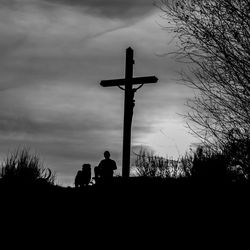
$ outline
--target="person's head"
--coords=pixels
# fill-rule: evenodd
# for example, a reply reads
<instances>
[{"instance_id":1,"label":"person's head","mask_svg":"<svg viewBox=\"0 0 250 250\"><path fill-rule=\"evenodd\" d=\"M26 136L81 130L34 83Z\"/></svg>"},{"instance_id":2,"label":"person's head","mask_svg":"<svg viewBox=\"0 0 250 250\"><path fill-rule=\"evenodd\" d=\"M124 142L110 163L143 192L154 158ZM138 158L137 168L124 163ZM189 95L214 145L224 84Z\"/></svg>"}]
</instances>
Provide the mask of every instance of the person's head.
<instances>
[{"instance_id":1,"label":"person's head","mask_svg":"<svg viewBox=\"0 0 250 250\"><path fill-rule=\"evenodd\" d=\"M104 154L105 159L109 159L110 158L110 154L109 151L105 151Z\"/></svg>"},{"instance_id":2,"label":"person's head","mask_svg":"<svg viewBox=\"0 0 250 250\"><path fill-rule=\"evenodd\" d=\"M83 164L82 166L82 170L87 169L91 169L91 165L89 164Z\"/></svg>"}]
</instances>

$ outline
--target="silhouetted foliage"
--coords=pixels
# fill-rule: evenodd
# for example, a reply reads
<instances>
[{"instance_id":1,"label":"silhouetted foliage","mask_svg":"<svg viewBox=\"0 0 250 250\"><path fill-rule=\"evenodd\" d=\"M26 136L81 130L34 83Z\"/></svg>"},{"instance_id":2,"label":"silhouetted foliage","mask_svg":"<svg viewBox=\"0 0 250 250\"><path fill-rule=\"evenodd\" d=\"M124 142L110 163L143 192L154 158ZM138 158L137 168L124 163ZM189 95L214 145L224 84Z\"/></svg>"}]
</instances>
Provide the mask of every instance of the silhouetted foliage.
<instances>
[{"instance_id":1,"label":"silhouetted foliage","mask_svg":"<svg viewBox=\"0 0 250 250\"><path fill-rule=\"evenodd\" d=\"M248 176L250 173L250 138L242 138L241 134L237 135L238 131L236 128L235 130L231 131L231 132L227 141L227 143L223 148L223 152L227 155L230 160L230 165L233 166L239 166Z\"/></svg>"},{"instance_id":2,"label":"silhouetted foliage","mask_svg":"<svg viewBox=\"0 0 250 250\"><path fill-rule=\"evenodd\" d=\"M23 184L21 185L30 184L54 184L55 179L55 175L49 168L44 168L38 156L30 153L28 149L21 149L9 154L6 158L2 163L1 173L0 175L1 179L4 183L11 184Z\"/></svg>"},{"instance_id":3,"label":"silhouetted foliage","mask_svg":"<svg viewBox=\"0 0 250 250\"><path fill-rule=\"evenodd\" d=\"M185 156L181 157L177 160L169 160L169 159L153 155L153 153L146 152L145 150L141 150L137 156L136 163L135 161L137 175L141 177L154 177L178 179L179 178L188 178L190 183L194 182L203 182L203 181L212 183L217 182L229 182L227 183L234 182L242 183L248 181L248 174L244 170L237 162L233 162L229 151L214 151L212 148L199 146L196 150L186 154Z\"/></svg>"},{"instance_id":4,"label":"silhouetted foliage","mask_svg":"<svg viewBox=\"0 0 250 250\"><path fill-rule=\"evenodd\" d=\"M187 0L183 1L175 0L161 0L161 8L166 15L168 23L167 29L176 35L179 50L174 53L178 59L189 64L192 74L183 74L183 81L196 90L197 96L188 102L190 110L187 116L188 120L188 124L192 131L202 140L204 145L213 146L215 149L224 151L229 145L231 158L240 163L241 167L249 169L250 113L250 12L250 4L249 0Z\"/></svg>"},{"instance_id":5,"label":"silhouetted foliage","mask_svg":"<svg viewBox=\"0 0 250 250\"><path fill-rule=\"evenodd\" d=\"M199 147L198 147L196 151L193 153L192 157L192 161L191 176L196 179L202 181L206 180L211 181L225 181L227 178L228 170L228 166L229 162L226 156L221 152L215 152L209 148Z\"/></svg>"},{"instance_id":6,"label":"silhouetted foliage","mask_svg":"<svg viewBox=\"0 0 250 250\"><path fill-rule=\"evenodd\" d=\"M193 154L191 158L192 162L193 162L193 166L191 170L192 176L193 177L198 180L203 180L205 179L213 181L223 181L232 182L245 183L248 179L248 174L242 166L240 166L238 162L234 160L231 154L232 151L230 147L229 147L223 151L215 151L211 148L207 147L203 147L199 146Z\"/></svg>"},{"instance_id":7,"label":"silhouetted foliage","mask_svg":"<svg viewBox=\"0 0 250 250\"><path fill-rule=\"evenodd\" d=\"M135 168L137 176L146 177L150 177L171 178L176 178L186 176L188 175L186 171L188 171L188 170L184 168L179 160L168 159L166 158L157 156L152 153L148 152L145 150L140 150L139 154L137 154L137 158L135 162L136 170Z\"/></svg>"}]
</instances>

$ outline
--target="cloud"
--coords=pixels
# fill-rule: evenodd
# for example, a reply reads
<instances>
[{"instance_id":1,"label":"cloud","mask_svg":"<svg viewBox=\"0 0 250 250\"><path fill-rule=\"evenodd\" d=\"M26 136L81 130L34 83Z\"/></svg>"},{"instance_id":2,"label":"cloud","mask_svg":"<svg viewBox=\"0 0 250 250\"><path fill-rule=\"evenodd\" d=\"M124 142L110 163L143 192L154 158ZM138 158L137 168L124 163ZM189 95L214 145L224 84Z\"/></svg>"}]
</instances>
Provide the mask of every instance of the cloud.
<instances>
[{"instance_id":1,"label":"cloud","mask_svg":"<svg viewBox=\"0 0 250 250\"><path fill-rule=\"evenodd\" d=\"M0 93L0 105L2 108L0 111L0 142L1 152L5 152L9 148L15 148L19 145L26 145L33 149L37 150L42 156L45 156L46 163L61 174L69 171L68 168L77 168L84 160L93 164L97 164L103 152L106 148L110 149L115 157L120 158L122 135L122 118L120 109L116 98L112 99L101 92L97 93L85 87L73 86L46 86L40 85L31 87L22 86L22 88L10 89Z\"/></svg>"},{"instance_id":2,"label":"cloud","mask_svg":"<svg viewBox=\"0 0 250 250\"><path fill-rule=\"evenodd\" d=\"M165 47L164 40L166 38L155 31L160 29L155 22L155 16L141 20L135 25L131 26L130 20L126 21L105 19L98 17L94 17L87 13L83 14L74 9L69 9L62 7L53 8L49 10L38 7L38 5L27 5L31 2L39 2L34 0L30 1L14 1L24 4L20 7L15 9L0 9L0 35L2 38L0 42L0 53L2 57L0 61L0 71L1 75L0 84L0 90L11 88L25 84L47 83L51 84L51 80L57 81L63 79L72 83L81 81L85 77L85 84L94 81L98 81L96 76L93 72L100 71L104 72L103 77L105 77L105 72L108 72L111 78L113 72L123 72L122 66L125 48L133 43L137 52L141 57L137 58L136 65L143 64L144 73L147 72L159 73L151 70L152 65L160 61L156 57L152 60L153 53L157 53L159 49ZM106 62L107 59L112 67L112 72ZM91 78L93 81L87 81Z\"/></svg>"},{"instance_id":3,"label":"cloud","mask_svg":"<svg viewBox=\"0 0 250 250\"><path fill-rule=\"evenodd\" d=\"M100 0L84 0L86 1L78 0L44 0L42 1L73 7L82 8L85 12L109 18L127 19L128 18L140 18L145 15L152 11L155 7L153 5L153 0L104 0L106 1Z\"/></svg>"},{"instance_id":4,"label":"cloud","mask_svg":"<svg viewBox=\"0 0 250 250\"><path fill-rule=\"evenodd\" d=\"M60 8L69 9L73 9L76 11L97 16L103 17L109 19L139 19L145 16L156 9L154 5L154 0L99 0L1 0L0 6L11 9L16 10L21 8L25 6L34 6L45 9L49 11Z\"/></svg>"},{"instance_id":5,"label":"cloud","mask_svg":"<svg viewBox=\"0 0 250 250\"><path fill-rule=\"evenodd\" d=\"M110 150L114 158L121 167L122 149L123 105L123 92L117 88L103 88L98 84L102 79L123 78L124 72L125 49L131 45L135 51L135 76L156 75L159 79L159 83L145 86L136 93L136 103L133 122L132 139L132 145L156 145L160 141L154 139L154 135L175 112L183 110L182 105L187 92L177 85L173 84L173 70L179 67L175 62L167 57L158 57L157 54L168 52L166 33L162 31L156 21L158 17L156 13L151 15L152 8L151 1L83 1L79 2L67 1L23 0L14 0L10 1L0 1L0 108L0 157L9 150L21 145L27 145L36 150L41 154L47 165L69 181L83 162L89 162L94 166L100 160L105 149ZM171 131L176 129L174 124Z\"/></svg>"},{"instance_id":6,"label":"cloud","mask_svg":"<svg viewBox=\"0 0 250 250\"><path fill-rule=\"evenodd\" d=\"M49 11L38 7L35 5L28 5L28 1L24 1L22 6L15 9L7 7L0 8L0 52L1 56L0 61L0 90L31 84L44 83L58 78L66 80L83 78L83 68L90 72L91 77L91 69L87 69L97 60L91 54L86 46L95 37L100 36L104 33L114 31L127 24L118 21L106 20L104 23L102 19L85 14L84 15L70 9L58 8Z\"/></svg>"}]
</instances>

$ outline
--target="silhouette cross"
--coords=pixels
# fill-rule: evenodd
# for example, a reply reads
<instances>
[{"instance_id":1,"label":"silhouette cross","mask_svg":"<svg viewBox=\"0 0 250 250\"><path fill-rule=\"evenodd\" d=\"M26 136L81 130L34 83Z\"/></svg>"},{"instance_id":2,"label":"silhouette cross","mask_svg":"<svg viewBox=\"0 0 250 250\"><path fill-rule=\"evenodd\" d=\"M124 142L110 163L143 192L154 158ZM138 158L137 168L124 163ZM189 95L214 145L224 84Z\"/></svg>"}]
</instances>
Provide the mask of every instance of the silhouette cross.
<instances>
[{"instance_id":1,"label":"silhouette cross","mask_svg":"<svg viewBox=\"0 0 250 250\"><path fill-rule=\"evenodd\" d=\"M100 82L100 85L104 87L110 87L117 86L121 89L125 91L124 106L124 113L123 136L123 145L122 168L122 177L128 178L130 173L130 161L131 139L131 129L133 113L133 109L135 105L134 93L145 84L155 83L159 80L155 76L139 77L133 77L133 68L134 60L133 58L134 54L133 49L129 47L126 50L126 59L125 74L125 78L123 79L104 80ZM138 87L133 89L133 85L141 85ZM126 87L124 88L120 86Z\"/></svg>"}]
</instances>

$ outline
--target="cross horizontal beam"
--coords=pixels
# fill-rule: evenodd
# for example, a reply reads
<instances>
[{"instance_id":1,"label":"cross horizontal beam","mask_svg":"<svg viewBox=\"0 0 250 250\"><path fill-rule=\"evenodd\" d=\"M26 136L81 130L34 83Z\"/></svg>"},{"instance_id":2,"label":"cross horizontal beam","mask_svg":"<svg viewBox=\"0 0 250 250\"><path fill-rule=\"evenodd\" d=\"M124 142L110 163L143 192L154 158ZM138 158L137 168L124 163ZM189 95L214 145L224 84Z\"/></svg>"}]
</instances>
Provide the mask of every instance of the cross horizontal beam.
<instances>
[{"instance_id":1,"label":"cross horizontal beam","mask_svg":"<svg viewBox=\"0 0 250 250\"><path fill-rule=\"evenodd\" d=\"M144 84L155 83L158 81L158 78L154 76L149 76L145 77L135 77L130 80L129 81L130 81L132 85L140 84ZM114 79L112 80L102 80L100 83L101 86L105 87L120 86L125 86L128 81L127 79Z\"/></svg>"}]
</instances>

